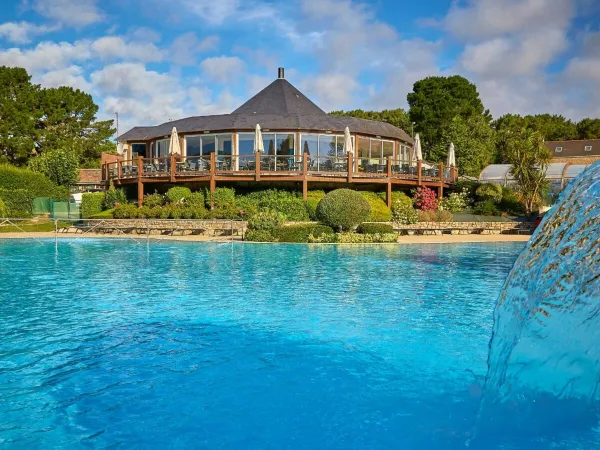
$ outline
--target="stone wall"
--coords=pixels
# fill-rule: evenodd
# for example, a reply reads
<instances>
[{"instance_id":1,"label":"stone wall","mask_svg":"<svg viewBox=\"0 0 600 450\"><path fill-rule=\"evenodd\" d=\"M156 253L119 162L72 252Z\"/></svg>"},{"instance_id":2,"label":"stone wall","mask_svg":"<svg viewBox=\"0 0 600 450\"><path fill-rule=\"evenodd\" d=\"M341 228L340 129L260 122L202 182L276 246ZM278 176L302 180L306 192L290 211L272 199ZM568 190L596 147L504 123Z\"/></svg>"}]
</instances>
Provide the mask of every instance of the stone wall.
<instances>
[{"instance_id":1,"label":"stone wall","mask_svg":"<svg viewBox=\"0 0 600 450\"><path fill-rule=\"evenodd\" d=\"M128 232L136 234L146 234L148 230L153 234L160 234L167 233L171 231L178 234L201 234L205 233L210 234L240 234L246 231L247 227L247 221L215 220L194 220L178 219L172 220L150 219L107 219L102 221L94 220L88 220L84 221L86 226L102 232Z\"/></svg>"},{"instance_id":2,"label":"stone wall","mask_svg":"<svg viewBox=\"0 0 600 450\"><path fill-rule=\"evenodd\" d=\"M452 234L497 234L508 233L517 229L533 229L536 223L530 222L420 222L412 225L396 225L395 228L402 233L411 234L419 233L426 234L441 234L444 232Z\"/></svg>"}]
</instances>

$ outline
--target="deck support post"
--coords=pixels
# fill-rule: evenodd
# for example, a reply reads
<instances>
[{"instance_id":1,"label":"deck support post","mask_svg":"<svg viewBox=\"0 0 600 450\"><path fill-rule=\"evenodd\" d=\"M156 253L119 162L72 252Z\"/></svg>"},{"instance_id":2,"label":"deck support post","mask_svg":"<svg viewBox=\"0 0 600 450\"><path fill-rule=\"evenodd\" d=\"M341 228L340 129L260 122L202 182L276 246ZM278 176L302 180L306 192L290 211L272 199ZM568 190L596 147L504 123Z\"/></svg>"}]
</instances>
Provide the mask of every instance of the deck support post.
<instances>
[{"instance_id":1,"label":"deck support post","mask_svg":"<svg viewBox=\"0 0 600 450\"><path fill-rule=\"evenodd\" d=\"M173 152L170 156L170 182L174 183L175 182L176 166L175 154Z\"/></svg>"},{"instance_id":2,"label":"deck support post","mask_svg":"<svg viewBox=\"0 0 600 450\"><path fill-rule=\"evenodd\" d=\"M387 176L386 197L386 201L388 208L391 208L392 204L392 159L388 155L387 160Z\"/></svg>"},{"instance_id":3,"label":"deck support post","mask_svg":"<svg viewBox=\"0 0 600 450\"><path fill-rule=\"evenodd\" d=\"M260 153L258 150L255 154L255 181L260 181L260 161L261 163Z\"/></svg>"},{"instance_id":4,"label":"deck support post","mask_svg":"<svg viewBox=\"0 0 600 450\"><path fill-rule=\"evenodd\" d=\"M216 171L216 156L214 151L210 155L210 178L209 182L210 196L210 208L213 209L214 207L214 195L216 187L215 173Z\"/></svg>"},{"instance_id":5,"label":"deck support post","mask_svg":"<svg viewBox=\"0 0 600 450\"><path fill-rule=\"evenodd\" d=\"M144 190L142 179L143 173L143 159L140 155L138 158L137 165L138 169L137 188L138 202L138 206L142 206L143 204Z\"/></svg>"},{"instance_id":6,"label":"deck support post","mask_svg":"<svg viewBox=\"0 0 600 450\"><path fill-rule=\"evenodd\" d=\"M417 160L417 185L420 186L422 185L422 160Z\"/></svg>"},{"instance_id":7,"label":"deck support post","mask_svg":"<svg viewBox=\"0 0 600 450\"><path fill-rule=\"evenodd\" d=\"M118 159L117 162L117 169L116 178L119 179L121 178L122 170L122 160Z\"/></svg>"},{"instance_id":8,"label":"deck support post","mask_svg":"<svg viewBox=\"0 0 600 450\"><path fill-rule=\"evenodd\" d=\"M308 156L307 152L302 154L303 173L302 182L302 186L303 200L307 200L308 188L308 182L307 178L308 174Z\"/></svg>"},{"instance_id":9,"label":"deck support post","mask_svg":"<svg viewBox=\"0 0 600 450\"><path fill-rule=\"evenodd\" d=\"M108 179L108 174L107 163L103 163L102 166L102 172L101 177L102 181L107 181Z\"/></svg>"},{"instance_id":10,"label":"deck support post","mask_svg":"<svg viewBox=\"0 0 600 450\"><path fill-rule=\"evenodd\" d=\"M439 176L438 195L438 199L441 201L443 194L444 174L444 164L440 162L439 169Z\"/></svg>"},{"instance_id":11,"label":"deck support post","mask_svg":"<svg viewBox=\"0 0 600 450\"><path fill-rule=\"evenodd\" d=\"M348 183L352 183L353 169L353 152L348 152L347 158L348 156L347 171L347 179Z\"/></svg>"}]
</instances>

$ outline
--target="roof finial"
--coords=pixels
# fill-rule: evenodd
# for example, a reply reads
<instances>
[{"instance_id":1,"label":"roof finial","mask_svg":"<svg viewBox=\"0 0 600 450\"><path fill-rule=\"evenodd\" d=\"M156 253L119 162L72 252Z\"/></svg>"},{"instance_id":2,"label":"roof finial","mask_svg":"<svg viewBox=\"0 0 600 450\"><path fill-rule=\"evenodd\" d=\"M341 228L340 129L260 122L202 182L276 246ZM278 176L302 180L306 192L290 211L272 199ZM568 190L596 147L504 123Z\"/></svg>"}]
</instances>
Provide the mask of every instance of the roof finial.
<instances>
[{"instance_id":1,"label":"roof finial","mask_svg":"<svg viewBox=\"0 0 600 450\"><path fill-rule=\"evenodd\" d=\"M278 70L278 79L283 79L285 78L284 73L284 69L283 67L279 67Z\"/></svg>"}]
</instances>

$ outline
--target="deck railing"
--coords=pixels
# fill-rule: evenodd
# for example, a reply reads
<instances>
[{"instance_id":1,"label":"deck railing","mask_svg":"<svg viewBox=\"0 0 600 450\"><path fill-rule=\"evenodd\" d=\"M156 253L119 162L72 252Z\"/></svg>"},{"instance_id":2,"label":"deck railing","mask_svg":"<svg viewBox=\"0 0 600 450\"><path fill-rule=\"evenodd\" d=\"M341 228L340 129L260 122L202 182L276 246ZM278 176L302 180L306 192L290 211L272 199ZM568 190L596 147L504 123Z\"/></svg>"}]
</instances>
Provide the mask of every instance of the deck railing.
<instances>
[{"instance_id":1,"label":"deck railing","mask_svg":"<svg viewBox=\"0 0 600 450\"><path fill-rule=\"evenodd\" d=\"M208 155L196 156L186 156L172 155L168 157L146 158L140 157L133 160L120 160L104 164L102 170L103 180L117 179L122 180L142 178L169 178L172 182L179 178L219 175L247 175L253 173L258 180L261 174L269 175L324 176L342 176L362 178L387 178L416 180L418 184L429 182L454 183L459 176L456 167L445 167L443 163L432 163L424 161L395 161L391 158L379 159L356 159L352 154L336 156L290 155L268 155L259 153L248 155L219 155L212 153Z\"/></svg>"}]
</instances>

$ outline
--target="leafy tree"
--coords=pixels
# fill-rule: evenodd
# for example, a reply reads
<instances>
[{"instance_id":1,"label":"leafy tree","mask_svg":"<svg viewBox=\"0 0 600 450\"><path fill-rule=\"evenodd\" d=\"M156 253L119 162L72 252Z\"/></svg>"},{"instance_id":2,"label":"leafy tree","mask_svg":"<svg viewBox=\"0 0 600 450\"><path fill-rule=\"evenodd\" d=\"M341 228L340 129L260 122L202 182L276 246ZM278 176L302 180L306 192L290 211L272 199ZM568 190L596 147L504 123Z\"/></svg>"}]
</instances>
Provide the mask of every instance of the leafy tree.
<instances>
[{"instance_id":1,"label":"leafy tree","mask_svg":"<svg viewBox=\"0 0 600 450\"><path fill-rule=\"evenodd\" d=\"M45 175L56 184L62 186L68 186L78 181L79 177L79 159L75 151L71 150L58 149L45 152L40 155L30 159L29 164L30 168L35 171Z\"/></svg>"},{"instance_id":2,"label":"leafy tree","mask_svg":"<svg viewBox=\"0 0 600 450\"><path fill-rule=\"evenodd\" d=\"M577 125L571 121L560 115L543 114L522 116L514 114L507 114L495 120L493 125L496 130L500 132L511 130L515 132L525 129L539 132L545 140L567 140L576 139L578 135Z\"/></svg>"},{"instance_id":3,"label":"leafy tree","mask_svg":"<svg viewBox=\"0 0 600 450\"><path fill-rule=\"evenodd\" d=\"M585 118L577 124L577 133L579 139L600 139L600 119Z\"/></svg>"},{"instance_id":4,"label":"leafy tree","mask_svg":"<svg viewBox=\"0 0 600 450\"><path fill-rule=\"evenodd\" d=\"M42 114L38 104L40 88L36 85L31 84L30 77L24 68L12 68L0 66L0 161L18 165L24 164L34 148L37 134L36 125Z\"/></svg>"},{"instance_id":5,"label":"leafy tree","mask_svg":"<svg viewBox=\"0 0 600 450\"><path fill-rule=\"evenodd\" d=\"M450 142L454 143L457 166L461 174L477 177L484 168L493 162L496 150L496 134L483 116L473 116L465 118L456 115L439 136L437 143L432 146L427 156L428 160L434 162L446 162Z\"/></svg>"},{"instance_id":6,"label":"leafy tree","mask_svg":"<svg viewBox=\"0 0 600 450\"><path fill-rule=\"evenodd\" d=\"M411 122L407 112L403 109L399 108L397 109L378 111L365 111L360 109L348 111L333 111L329 114L336 116L347 116L383 122L388 123L401 129L408 133L411 133Z\"/></svg>"},{"instance_id":7,"label":"leafy tree","mask_svg":"<svg viewBox=\"0 0 600 450\"><path fill-rule=\"evenodd\" d=\"M549 185L545 175L552 156L550 150L546 147L541 133L525 129L518 133L507 131L505 136L506 148L506 155L508 162L512 165L511 169L511 173L515 180L527 213L531 213L536 205L540 203L542 191Z\"/></svg>"},{"instance_id":8,"label":"leafy tree","mask_svg":"<svg viewBox=\"0 0 600 450\"><path fill-rule=\"evenodd\" d=\"M466 120L472 117L480 117L488 123L492 120L489 111L485 110L475 85L461 76L451 76L449 77L429 77L416 82L413 87L413 92L408 94L407 99L410 107L409 112L410 120L416 123L416 130L422 134L421 138L425 152L434 147L439 145L442 138L455 117L458 116Z\"/></svg>"}]
</instances>

